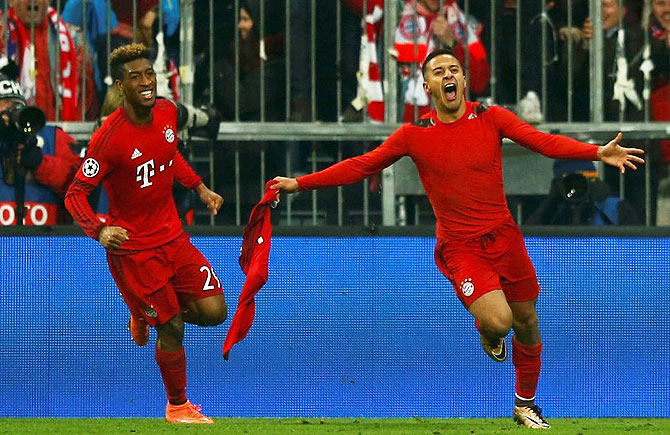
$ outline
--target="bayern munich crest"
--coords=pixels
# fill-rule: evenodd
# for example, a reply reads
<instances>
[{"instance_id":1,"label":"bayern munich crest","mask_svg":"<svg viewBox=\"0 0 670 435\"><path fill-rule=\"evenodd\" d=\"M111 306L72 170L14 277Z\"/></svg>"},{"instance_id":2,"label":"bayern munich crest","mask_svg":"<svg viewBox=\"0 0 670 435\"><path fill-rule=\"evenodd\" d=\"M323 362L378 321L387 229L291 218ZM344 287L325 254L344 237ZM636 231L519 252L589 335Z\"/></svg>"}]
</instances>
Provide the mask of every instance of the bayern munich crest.
<instances>
[{"instance_id":1,"label":"bayern munich crest","mask_svg":"<svg viewBox=\"0 0 670 435\"><path fill-rule=\"evenodd\" d=\"M95 177L99 173L100 166L96 159L91 158L87 158L82 165L82 171L83 175L89 178Z\"/></svg>"},{"instance_id":2,"label":"bayern munich crest","mask_svg":"<svg viewBox=\"0 0 670 435\"><path fill-rule=\"evenodd\" d=\"M175 139L175 134L173 129L172 126L168 125L164 127L163 132L165 136L166 141L169 143L173 143Z\"/></svg>"},{"instance_id":3,"label":"bayern munich crest","mask_svg":"<svg viewBox=\"0 0 670 435\"><path fill-rule=\"evenodd\" d=\"M474 285L471 278L466 278L461 284L461 290L464 296L468 297L469 296L473 294L474 290Z\"/></svg>"}]
</instances>

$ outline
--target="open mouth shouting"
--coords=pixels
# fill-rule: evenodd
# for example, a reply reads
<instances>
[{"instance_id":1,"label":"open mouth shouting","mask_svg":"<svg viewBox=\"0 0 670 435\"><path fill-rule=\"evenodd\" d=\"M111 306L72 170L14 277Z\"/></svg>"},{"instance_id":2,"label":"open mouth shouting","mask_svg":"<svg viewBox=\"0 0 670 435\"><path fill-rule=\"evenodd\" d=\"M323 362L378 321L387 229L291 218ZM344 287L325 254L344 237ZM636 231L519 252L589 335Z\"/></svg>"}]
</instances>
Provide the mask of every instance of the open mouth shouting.
<instances>
[{"instance_id":1,"label":"open mouth shouting","mask_svg":"<svg viewBox=\"0 0 670 435\"><path fill-rule=\"evenodd\" d=\"M443 92L446 100L449 101L455 101L457 97L457 87L455 83L451 82L443 85Z\"/></svg>"}]
</instances>

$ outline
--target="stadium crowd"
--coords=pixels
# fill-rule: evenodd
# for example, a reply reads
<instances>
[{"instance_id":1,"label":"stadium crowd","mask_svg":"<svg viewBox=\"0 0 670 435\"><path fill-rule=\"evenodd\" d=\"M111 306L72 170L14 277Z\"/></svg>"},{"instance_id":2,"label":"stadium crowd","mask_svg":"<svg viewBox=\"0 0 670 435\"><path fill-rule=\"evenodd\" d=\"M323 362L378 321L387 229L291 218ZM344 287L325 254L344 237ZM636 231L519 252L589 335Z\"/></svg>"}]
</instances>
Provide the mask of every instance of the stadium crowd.
<instances>
[{"instance_id":1,"label":"stadium crowd","mask_svg":"<svg viewBox=\"0 0 670 435\"><path fill-rule=\"evenodd\" d=\"M591 118L589 52L595 32L603 32L603 121L670 121L670 0L602 0L602 28L595 30L586 0L573 0L571 12L566 1L497 0L492 11L490 2L468 2L452 0L398 0L398 22L392 47L383 47L384 0L342 0L338 3L291 0L288 10L284 1L226 0L213 2L214 28L209 28L210 1L194 1L194 106L207 106L211 117L225 121L384 122L384 106L382 86L384 50L391 50L397 62L400 81L397 121L412 122L430 109L429 99L422 87L420 67L427 54L437 48L451 48L467 68L469 99L510 107L526 122L588 122ZM2 11L0 49L4 73L20 82L26 104L40 107L48 121L93 121L99 119L104 101L114 97L107 62L108 52L135 39L150 47L159 79L159 95L180 101L180 2L173 0L110 1L111 11L103 0L9 0L7 10ZM592 209L579 221L569 212L565 222L548 219L541 211L562 201L560 181L571 172L585 175L598 194L586 204L605 216L605 223L644 224L647 212L645 205L646 183L644 170L625 175L625 192L621 192L618 172L608 170L594 178L595 169L556 162L557 184L530 217L532 223L594 223ZM298 174L311 171L310 144L249 143L245 144L218 142L214 149L214 185L230 202L234 195L232 153L241 149L242 170L241 187L245 214L257 200L260 155L267 161L267 178L284 171L284 146L290 147L292 171ZM655 223L657 194L670 162L670 139L630 144L646 150L650 168L651 223ZM357 154L376 144L347 144L344 157ZM214 84L209 86L210 38L213 38ZM232 223L224 208L216 223ZM372 177L371 192L378 193L379 177ZM516 20L520 20L520 50L517 50ZM311 147L321 153L325 147L313 142ZM606 208L606 200L625 197ZM547 75L543 93L542 71ZM548 37L539 37L544 26Z\"/></svg>"}]
</instances>

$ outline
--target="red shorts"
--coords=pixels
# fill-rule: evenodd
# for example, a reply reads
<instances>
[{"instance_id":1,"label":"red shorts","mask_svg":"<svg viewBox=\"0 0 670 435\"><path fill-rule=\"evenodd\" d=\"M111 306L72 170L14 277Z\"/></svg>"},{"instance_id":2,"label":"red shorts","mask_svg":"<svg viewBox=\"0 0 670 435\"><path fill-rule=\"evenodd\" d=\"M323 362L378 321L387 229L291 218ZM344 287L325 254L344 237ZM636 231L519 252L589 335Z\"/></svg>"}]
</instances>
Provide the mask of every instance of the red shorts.
<instances>
[{"instance_id":1,"label":"red shorts","mask_svg":"<svg viewBox=\"0 0 670 435\"><path fill-rule=\"evenodd\" d=\"M459 242L438 241L435 250L436 263L441 272L450 280L459 299L466 308L483 295L494 290L502 289L508 302L521 302L535 299L539 294L540 289L535 270L526 250L522 233L514 222L510 219L492 231L479 237Z\"/></svg>"},{"instance_id":2,"label":"red shorts","mask_svg":"<svg viewBox=\"0 0 670 435\"><path fill-rule=\"evenodd\" d=\"M199 250L192 245L188 235L184 234L171 242L153 249L120 254L119 251L108 251L107 256L108 264L113 277L127 305L134 316L145 318L150 325L154 326L163 324L178 314L184 303L216 295L223 295L223 288L211 265Z\"/></svg>"}]
</instances>

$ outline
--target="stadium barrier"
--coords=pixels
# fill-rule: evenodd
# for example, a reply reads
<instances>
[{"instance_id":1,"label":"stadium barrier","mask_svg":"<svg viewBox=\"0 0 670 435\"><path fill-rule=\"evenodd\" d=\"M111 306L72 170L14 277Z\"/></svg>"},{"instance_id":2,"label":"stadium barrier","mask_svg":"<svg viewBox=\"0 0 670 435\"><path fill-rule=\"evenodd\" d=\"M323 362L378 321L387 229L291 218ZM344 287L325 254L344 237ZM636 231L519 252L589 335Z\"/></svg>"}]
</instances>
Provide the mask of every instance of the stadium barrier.
<instances>
[{"instance_id":1,"label":"stadium barrier","mask_svg":"<svg viewBox=\"0 0 670 435\"><path fill-rule=\"evenodd\" d=\"M220 354L230 318L221 326L210 328L187 327L185 345L188 356L189 397L213 416L296 417L500 417L510 415L513 396L513 368L511 363L493 364L481 350L474 324L433 262L434 239L428 227L406 227L403 232L380 228L374 235L367 230L315 229L301 233L292 228L278 229L271 252L269 281L257 297L255 323L246 339L234 347L227 363ZM71 228L7 230L0 239L0 371L0 394L9 399L0 404L1 417L161 417L166 399L153 355L154 331L149 346L136 348L127 331L128 313L108 271L103 250L91 239L74 236ZM526 241L543 289L537 305L544 344L543 367L537 398L547 417L670 417L670 329L666 318L670 299L666 284L670 234L665 230L616 229L605 232L598 228L550 230L541 227L526 232ZM236 261L241 243L240 228L196 228L192 241L208 257L224 285L231 318L244 278Z\"/></svg>"}]
</instances>

